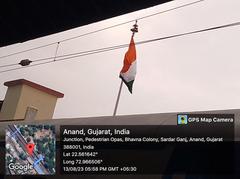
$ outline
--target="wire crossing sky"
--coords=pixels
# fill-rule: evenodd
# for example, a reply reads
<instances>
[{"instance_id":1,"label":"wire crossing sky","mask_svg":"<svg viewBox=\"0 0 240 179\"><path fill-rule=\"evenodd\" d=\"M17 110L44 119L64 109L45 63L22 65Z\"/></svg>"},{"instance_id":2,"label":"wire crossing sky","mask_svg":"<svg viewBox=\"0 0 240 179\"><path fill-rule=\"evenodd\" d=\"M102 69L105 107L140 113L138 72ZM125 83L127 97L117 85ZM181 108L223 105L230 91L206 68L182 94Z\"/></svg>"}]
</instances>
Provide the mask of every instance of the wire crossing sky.
<instances>
[{"instance_id":1,"label":"wire crossing sky","mask_svg":"<svg viewBox=\"0 0 240 179\"><path fill-rule=\"evenodd\" d=\"M19 70L23 68L32 67L40 65L42 65L59 61L64 61L66 60L84 56L91 55L99 53L107 52L108 51L115 50L128 47L128 44L125 44L121 45L103 48L92 50L80 52L69 54L58 56L56 56L56 54L52 57L45 58L34 60L33 63L36 62L48 60L53 59L55 60L40 63L32 65L26 67L22 67L5 70L0 72L1 73L17 70ZM157 38L148 40L141 41L134 43L137 45L149 43L159 41L168 39L175 38L188 35L210 31L216 30L229 27L238 26L240 25L240 22L234 22L236 23L232 23L214 27L210 27L210 28L193 31L179 34L172 35L170 36ZM12 64L0 66L0 68L3 67L5 67L19 65L17 62L16 64ZM58 50L58 45L57 48Z\"/></svg>"},{"instance_id":2,"label":"wire crossing sky","mask_svg":"<svg viewBox=\"0 0 240 179\"><path fill-rule=\"evenodd\" d=\"M86 36L93 34L110 29L127 24L134 22L137 20L140 20L152 17L158 15L175 10L179 9L196 4L201 2L205 0L199 0L197 1L196 1L179 6L162 11L154 13L149 15L143 16L139 18L132 20L127 21L122 23L117 24L102 28L103 29L100 29L79 35L68 38L47 44L32 48L21 51L8 54L9 55L0 56L0 59L19 54L35 50L37 49L46 47L63 42L64 42L78 38Z\"/></svg>"}]
</instances>

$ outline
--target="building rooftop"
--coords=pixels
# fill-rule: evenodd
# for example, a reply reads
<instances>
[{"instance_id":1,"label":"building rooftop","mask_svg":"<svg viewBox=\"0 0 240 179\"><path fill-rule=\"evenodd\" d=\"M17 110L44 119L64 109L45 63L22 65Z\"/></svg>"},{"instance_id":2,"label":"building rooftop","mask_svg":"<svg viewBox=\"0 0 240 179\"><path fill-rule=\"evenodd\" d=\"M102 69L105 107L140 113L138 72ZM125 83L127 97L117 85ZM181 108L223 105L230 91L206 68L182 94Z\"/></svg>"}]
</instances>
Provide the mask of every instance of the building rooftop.
<instances>
[{"instance_id":1,"label":"building rooftop","mask_svg":"<svg viewBox=\"0 0 240 179\"><path fill-rule=\"evenodd\" d=\"M26 85L36 89L44 92L57 97L58 98L63 98L64 96L64 94L60 92L56 91L46 87L30 81L23 79L19 79L17 80L9 81L4 83L5 86L9 87L19 85Z\"/></svg>"}]
</instances>

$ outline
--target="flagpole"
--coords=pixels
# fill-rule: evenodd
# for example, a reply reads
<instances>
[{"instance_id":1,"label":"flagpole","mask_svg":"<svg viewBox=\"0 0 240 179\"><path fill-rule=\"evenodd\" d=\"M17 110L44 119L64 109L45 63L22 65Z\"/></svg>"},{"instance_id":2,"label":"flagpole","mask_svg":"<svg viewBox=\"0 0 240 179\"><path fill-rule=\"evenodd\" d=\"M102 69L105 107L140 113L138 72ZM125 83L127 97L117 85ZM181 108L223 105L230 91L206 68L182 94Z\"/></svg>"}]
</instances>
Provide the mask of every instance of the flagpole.
<instances>
[{"instance_id":1,"label":"flagpole","mask_svg":"<svg viewBox=\"0 0 240 179\"><path fill-rule=\"evenodd\" d=\"M121 80L121 81L118 94L115 106L113 114L113 116L116 116L117 111L119 102L122 89L123 84L123 80Z\"/></svg>"},{"instance_id":2,"label":"flagpole","mask_svg":"<svg viewBox=\"0 0 240 179\"><path fill-rule=\"evenodd\" d=\"M123 84L123 80L122 79L120 85L117 98L113 114L114 118L115 117L117 112L119 102L121 94ZM131 28L132 34L132 38L133 38L135 33L139 31L138 30L137 19L135 23L135 25L134 23L132 30Z\"/></svg>"}]
</instances>

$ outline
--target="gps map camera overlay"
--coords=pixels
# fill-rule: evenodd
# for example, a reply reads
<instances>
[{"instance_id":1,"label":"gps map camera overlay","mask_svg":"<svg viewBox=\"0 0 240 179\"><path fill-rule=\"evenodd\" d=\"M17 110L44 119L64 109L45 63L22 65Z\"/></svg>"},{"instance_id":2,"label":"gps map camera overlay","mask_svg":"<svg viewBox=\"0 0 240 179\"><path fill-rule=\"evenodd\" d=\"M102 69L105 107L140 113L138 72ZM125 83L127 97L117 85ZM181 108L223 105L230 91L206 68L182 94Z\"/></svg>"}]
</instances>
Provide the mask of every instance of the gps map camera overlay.
<instances>
[{"instance_id":1,"label":"gps map camera overlay","mask_svg":"<svg viewBox=\"0 0 240 179\"><path fill-rule=\"evenodd\" d=\"M5 158L6 174L9 175L52 175L56 172L55 168L56 156L56 147L55 127L51 125L8 125L6 129L6 153Z\"/></svg>"}]
</instances>

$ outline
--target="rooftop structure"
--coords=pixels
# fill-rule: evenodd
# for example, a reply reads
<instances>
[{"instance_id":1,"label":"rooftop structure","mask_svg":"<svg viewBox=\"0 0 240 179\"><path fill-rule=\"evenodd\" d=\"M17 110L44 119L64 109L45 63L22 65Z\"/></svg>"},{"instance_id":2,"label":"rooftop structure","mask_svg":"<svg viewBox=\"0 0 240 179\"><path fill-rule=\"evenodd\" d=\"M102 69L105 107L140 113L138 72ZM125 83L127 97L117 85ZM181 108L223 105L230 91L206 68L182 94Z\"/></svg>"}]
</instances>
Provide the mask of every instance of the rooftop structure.
<instances>
[{"instance_id":1,"label":"rooftop structure","mask_svg":"<svg viewBox=\"0 0 240 179\"><path fill-rule=\"evenodd\" d=\"M30 119L34 119L38 120L47 119L52 119L52 118L56 104L58 98L63 98L64 94L46 87L36 83L23 79L16 80L10 81L4 83L8 88L5 98L2 104L1 113L1 120L7 120Z\"/></svg>"}]
</instances>

